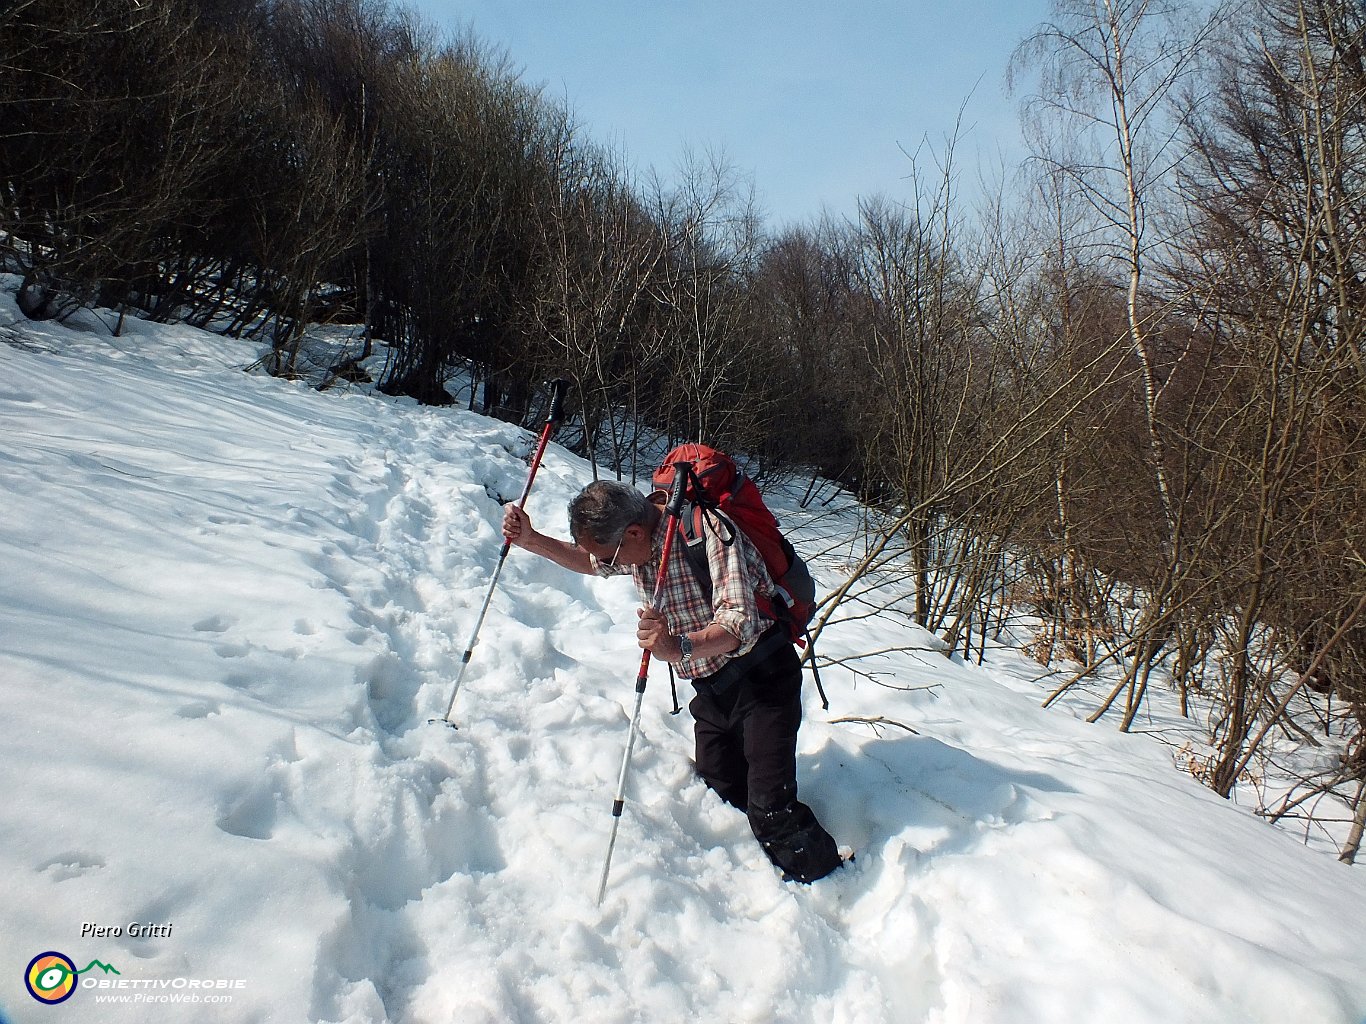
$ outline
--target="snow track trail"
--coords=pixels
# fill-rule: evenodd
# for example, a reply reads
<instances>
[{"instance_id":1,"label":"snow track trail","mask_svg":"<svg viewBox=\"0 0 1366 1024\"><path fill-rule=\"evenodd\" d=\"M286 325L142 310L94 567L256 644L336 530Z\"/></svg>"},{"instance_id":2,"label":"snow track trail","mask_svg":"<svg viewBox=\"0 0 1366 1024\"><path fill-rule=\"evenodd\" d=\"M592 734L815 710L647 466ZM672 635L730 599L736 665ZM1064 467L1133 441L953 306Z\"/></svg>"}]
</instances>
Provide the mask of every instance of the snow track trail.
<instances>
[{"instance_id":1,"label":"snow track trail","mask_svg":"<svg viewBox=\"0 0 1366 1024\"><path fill-rule=\"evenodd\" d=\"M903 647L875 663L897 692L831 668L828 715L809 692L799 756L802 796L857 860L813 887L781 883L738 814L691 775L691 720L670 715L666 672L652 670L606 902L594 905L638 660L631 584L573 575L515 548L509 556L454 709L458 731L437 724L500 551L501 503L521 495L534 434L460 410L429 410L355 393L337 395L239 372L258 356L252 347L188 329L130 322L120 339L93 313L68 326L24 322L13 306L14 279L0 277L0 712L7 729L0 785L0 1018L60 1020L23 989L22 967L45 949L119 969L72 996L69 1015L116 1024L299 1024L616 1024L705 1020L741 1024L1032 1024L1079 1021L1358 1024L1366 1016L1365 875L1310 851L1175 772L1163 747L1043 710L1014 683L935 654L933 638L883 615L845 623L821 637L828 658ZM590 478L587 465L552 443L526 507L539 529L563 537L567 500ZM237 979L231 1002L182 1006L102 1001L175 979ZM832 721L835 717L894 718L917 732ZM822 523L851 546L857 511ZM131 936L131 921L174 925L169 937ZM813 566L829 585L841 571L833 556ZM82 935L86 922L121 931Z\"/></svg>"}]
</instances>

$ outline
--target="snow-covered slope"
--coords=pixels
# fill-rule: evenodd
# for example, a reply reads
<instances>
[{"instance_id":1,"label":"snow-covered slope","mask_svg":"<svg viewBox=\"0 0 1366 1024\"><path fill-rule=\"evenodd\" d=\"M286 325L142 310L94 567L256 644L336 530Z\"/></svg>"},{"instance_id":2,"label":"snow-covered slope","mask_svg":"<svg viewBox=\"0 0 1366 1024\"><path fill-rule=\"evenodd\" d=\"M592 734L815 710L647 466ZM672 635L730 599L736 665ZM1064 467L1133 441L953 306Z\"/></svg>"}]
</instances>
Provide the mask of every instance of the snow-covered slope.
<instances>
[{"instance_id":1,"label":"snow-covered slope","mask_svg":"<svg viewBox=\"0 0 1366 1024\"><path fill-rule=\"evenodd\" d=\"M357 395L320 395L303 386L241 373L252 348L197 331L134 323L116 340L93 314L68 327L24 323L12 305L12 278L0 292L0 594L0 1015L16 1021L674 1022L1359 1022L1366 1014L1366 874L1306 849L1174 771L1164 747L1051 712L981 670L944 660L929 638L883 617L844 625L822 641L826 656L925 643L878 662L893 690L832 667L825 675L832 711L809 696L799 764L804 795L857 862L812 888L782 884L735 813L690 775L690 721L669 715L667 675L655 668L605 907L593 905L633 690L635 597L628 582L578 578L514 550L456 704L457 732L436 724L498 553L499 500L519 495L533 438L503 422ZM528 507L540 527L562 534L566 500L589 478L586 464L551 445ZM44 1007L24 990L24 965L44 951L63 952L81 974L68 1001ZM840 721L883 716L916 730ZM829 584L839 569L831 560L815 567Z\"/></svg>"}]
</instances>

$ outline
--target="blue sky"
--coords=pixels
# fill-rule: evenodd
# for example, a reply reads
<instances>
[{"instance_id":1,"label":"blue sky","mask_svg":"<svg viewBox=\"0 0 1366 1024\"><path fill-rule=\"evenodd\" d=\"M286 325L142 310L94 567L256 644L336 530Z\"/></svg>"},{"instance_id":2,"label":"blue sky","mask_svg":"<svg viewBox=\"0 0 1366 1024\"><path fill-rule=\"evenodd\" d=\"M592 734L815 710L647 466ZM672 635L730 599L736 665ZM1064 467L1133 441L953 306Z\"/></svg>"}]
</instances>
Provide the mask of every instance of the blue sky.
<instances>
[{"instance_id":1,"label":"blue sky","mask_svg":"<svg viewBox=\"0 0 1366 1024\"><path fill-rule=\"evenodd\" d=\"M1016 122L1017 99L1004 93L1005 64L1014 46L1047 14L1047 0L848 0L410 0L433 23L452 30L468 23L484 39L504 47L529 81L568 101L593 139L623 151L639 170L673 171L685 147L722 150L736 167L751 174L770 226L812 220L824 207L837 214L853 214L859 194L907 198L908 156L924 141L941 151L963 104L965 127L956 157L964 197L975 195L980 167L1018 163L1022 153Z\"/></svg>"}]
</instances>

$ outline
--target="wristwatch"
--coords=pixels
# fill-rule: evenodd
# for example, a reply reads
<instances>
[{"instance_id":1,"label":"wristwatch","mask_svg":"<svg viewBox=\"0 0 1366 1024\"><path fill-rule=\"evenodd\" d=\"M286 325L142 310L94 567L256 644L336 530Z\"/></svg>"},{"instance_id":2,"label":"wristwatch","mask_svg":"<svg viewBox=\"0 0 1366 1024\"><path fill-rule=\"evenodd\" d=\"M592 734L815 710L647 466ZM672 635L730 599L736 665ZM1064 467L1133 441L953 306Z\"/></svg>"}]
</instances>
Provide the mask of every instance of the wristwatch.
<instances>
[{"instance_id":1,"label":"wristwatch","mask_svg":"<svg viewBox=\"0 0 1366 1024\"><path fill-rule=\"evenodd\" d=\"M684 633L678 636L678 641L681 652L680 664L685 666L689 664L693 656L693 642L688 634Z\"/></svg>"}]
</instances>

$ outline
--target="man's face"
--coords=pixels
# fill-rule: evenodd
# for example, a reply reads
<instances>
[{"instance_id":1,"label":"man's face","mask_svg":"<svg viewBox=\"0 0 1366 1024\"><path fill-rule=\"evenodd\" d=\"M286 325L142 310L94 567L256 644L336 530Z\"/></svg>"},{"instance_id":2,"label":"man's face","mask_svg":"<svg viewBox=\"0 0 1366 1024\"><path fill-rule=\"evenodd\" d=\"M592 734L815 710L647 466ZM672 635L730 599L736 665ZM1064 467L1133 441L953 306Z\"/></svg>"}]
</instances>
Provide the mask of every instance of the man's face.
<instances>
[{"instance_id":1,"label":"man's face","mask_svg":"<svg viewBox=\"0 0 1366 1024\"><path fill-rule=\"evenodd\" d=\"M579 546L591 554L605 565L626 566L636 566L648 562L652 553L651 539L648 529L639 523L627 527L619 543L614 545L600 544L591 540L580 541Z\"/></svg>"}]
</instances>

